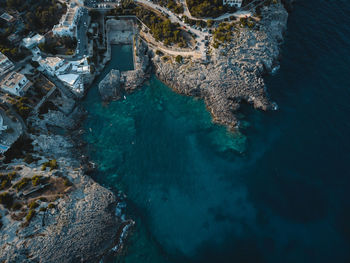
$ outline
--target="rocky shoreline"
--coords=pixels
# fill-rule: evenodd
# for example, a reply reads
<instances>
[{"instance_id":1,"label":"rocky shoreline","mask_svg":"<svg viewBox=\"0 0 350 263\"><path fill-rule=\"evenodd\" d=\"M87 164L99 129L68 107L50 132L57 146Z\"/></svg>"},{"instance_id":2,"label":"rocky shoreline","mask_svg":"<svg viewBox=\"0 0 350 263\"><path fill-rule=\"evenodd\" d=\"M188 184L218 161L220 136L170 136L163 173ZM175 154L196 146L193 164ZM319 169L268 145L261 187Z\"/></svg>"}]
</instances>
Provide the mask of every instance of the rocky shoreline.
<instances>
[{"instance_id":1,"label":"rocky shoreline","mask_svg":"<svg viewBox=\"0 0 350 263\"><path fill-rule=\"evenodd\" d=\"M149 78L151 70L151 53L146 44L139 38L135 36L134 41L133 49L134 59L134 69L132 70L120 72L119 70L112 69L99 84L99 91L101 95L103 101L108 102L108 101L121 99L124 95L132 92L136 89L142 86L145 80Z\"/></svg>"},{"instance_id":2,"label":"rocky shoreline","mask_svg":"<svg viewBox=\"0 0 350 263\"><path fill-rule=\"evenodd\" d=\"M133 221L124 219L122 212L124 205L122 196L115 196L113 192L99 185L87 175L95 166L90 163L84 148L85 142L80 139L84 131L80 125L85 113L74 100L59 94L51 102L54 106L41 116L34 116L30 120L33 131L29 135L39 160L35 163L25 164L19 160L14 160L8 166L18 169L22 177L40 173L41 165L52 158L57 159L58 169L44 174L58 180L63 175L73 184L54 201L54 209L38 212L27 227L21 227L19 222L10 219L10 213L5 216L7 221L0 232L0 262L97 262L109 253L118 253ZM270 72L278 64L279 46L283 39L283 33L286 29L288 14L283 5L278 3L264 8L258 30L242 28L232 42L212 51L209 64L184 58L183 63L178 63L172 58L165 60L159 55L152 54L147 45L139 37L135 41L135 70L125 72L111 71L99 85L99 90L104 101L120 99L124 93L129 93L141 86L151 73L151 59L156 76L178 93L203 98L215 122L234 129L240 126L235 114L243 101L252 104L256 108L264 110L273 109L276 105L269 99L263 77L266 72ZM45 202L38 201L42 207Z\"/></svg>"},{"instance_id":3,"label":"rocky shoreline","mask_svg":"<svg viewBox=\"0 0 350 263\"><path fill-rule=\"evenodd\" d=\"M92 165L84 153L84 143L80 138L83 131L80 126L81 121L86 113L74 101L59 93L55 98L50 100L53 106L44 114L40 117L34 116L29 119L33 131L28 135L34 147L33 154L39 161L28 164L20 160L13 160L7 165L7 169L14 168L21 177L31 177L36 174L49 178L50 182L55 182L63 178L68 181L70 186L58 193L53 186L25 197L39 204L38 210L35 215L25 227L19 220L12 220L23 211L15 212L11 209L2 219L6 221L1 230L0 237L0 262L97 262L110 253L118 253L122 247L123 240L126 236L124 229L133 225L133 220L125 220L122 209L124 205L122 194L117 196L111 191L101 186L87 175L91 170ZM42 171L42 165L49 160L55 158L57 162L57 168L49 171ZM45 199L52 199L48 210Z\"/></svg>"},{"instance_id":4,"label":"rocky shoreline","mask_svg":"<svg viewBox=\"0 0 350 263\"><path fill-rule=\"evenodd\" d=\"M204 99L207 107L213 117L214 122L225 125L231 129L239 128L239 123L235 114L243 101L254 105L255 108L264 110L273 109L277 106L269 99L263 77L266 72L271 72L273 68L277 65L279 56L279 46L283 39L283 33L286 29L287 25L288 13L282 4L278 3L262 8L262 18L259 24L260 30L253 30L246 28L241 28L232 42L223 47L222 46L212 51L211 58L209 63L203 63L187 59L182 63L177 63L173 60L168 60L164 61L161 56L156 56L153 60L157 77L175 91L181 94L198 97Z\"/></svg>"}]
</instances>

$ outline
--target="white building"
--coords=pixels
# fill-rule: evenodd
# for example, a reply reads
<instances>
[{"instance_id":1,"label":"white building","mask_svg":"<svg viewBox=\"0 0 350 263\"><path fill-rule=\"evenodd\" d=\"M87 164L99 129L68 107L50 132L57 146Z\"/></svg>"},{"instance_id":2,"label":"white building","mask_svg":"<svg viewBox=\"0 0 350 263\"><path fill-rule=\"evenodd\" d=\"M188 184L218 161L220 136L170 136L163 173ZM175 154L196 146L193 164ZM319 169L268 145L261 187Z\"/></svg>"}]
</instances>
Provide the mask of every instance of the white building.
<instances>
[{"instance_id":1,"label":"white building","mask_svg":"<svg viewBox=\"0 0 350 263\"><path fill-rule=\"evenodd\" d=\"M1 18L7 22L12 22L16 19L14 17L7 13L5 11L0 17Z\"/></svg>"},{"instance_id":2,"label":"white building","mask_svg":"<svg viewBox=\"0 0 350 263\"><path fill-rule=\"evenodd\" d=\"M52 31L54 35L76 37L77 25L80 17L82 13L82 8L77 6L72 7L74 6L71 5L71 6L67 8L67 12L62 17L59 23L53 27Z\"/></svg>"},{"instance_id":3,"label":"white building","mask_svg":"<svg viewBox=\"0 0 350 263\"><path fill-rule=\"evenodd\" d=\"M14 64L2 53L0 51L0 77L4 75L8 72L14 68Z\"/></svg>"},{"instance_id":4,"label":"white building","mask_svg":"<svg viewBox=\"0 0 350 263\"><path fill-rule=\"evenodd\" d=\"M40 35L41 34L36 34L36 35L32 37L28 37L23 39L23 44L26 48L31 49L35 47L41 43L43 43L45 40L44 36Z\"/></svg>"},{"instance_id":5,"label":"white building","mask_svg":"<svg viewBox=\"0 0 350 263\"><path fill-rule=\"evenodd\" d=\"M38 60L39 65L50 75L52 76L57 75L57 73L59 70L64 64L65 63L64 60L58 57L48 57L46 58L42 58Z\"/></svg>"},{"instance_id":6,"label":"white building","mask_svg":"<svg viewBox=\"0 0 350 263\"><path fill-rule=\"evenodd\" d=\"M80 60L75 61L71 61L70 63L72 66L71 71L75 73L81 74L81 75L85 74L89 74L91 73L90 66L86 57Z\"/></svg>"},{"instance_id":7,"label":"white building","mask_svg":"<svg viewBox=\"0 0 350 263\"><path fill-rule=\"evenodd\" d=\"M84 86L81 75L69 73L70 74L67 74L59 75L58 78L60 80L67 86L71 88L73 92L78 93L83 93L84 91Z\"/></svg>"},{"instance_id":8,"label":"white building","mask_svg":"<svg viewBox=\"0 0 350 263\"><path fill-rule=\"evenodd\" d=\"M240 8L242 4L242 1L244 0L223 0L223 5L228 5L232 7L233 6L238 7L236 8Z\"/></svg>"},{"instance_id":9,"label":"white building","mask_svg":"<svg viewBox=\"0 0 350 263\"><path fill-rule=\"evenodd\" d=\"M22 74L14 71L12 71L5 76L0 83L0 86L2 90L13 95L19 96L23 96L29 88L31 86L31 82Z\"/></svg>"},{"instance_id":10,"label":"white building","mask_svg":"<svg viewBox=\"0 0 350 263\"><path fill-rule=\"evenodd\" d=\"M76 74L62 74L64 75L59 75L58 78L59 79L66 85L72 88L78 83L80 79L80 75Z\"/></svg>"}]
</instances>

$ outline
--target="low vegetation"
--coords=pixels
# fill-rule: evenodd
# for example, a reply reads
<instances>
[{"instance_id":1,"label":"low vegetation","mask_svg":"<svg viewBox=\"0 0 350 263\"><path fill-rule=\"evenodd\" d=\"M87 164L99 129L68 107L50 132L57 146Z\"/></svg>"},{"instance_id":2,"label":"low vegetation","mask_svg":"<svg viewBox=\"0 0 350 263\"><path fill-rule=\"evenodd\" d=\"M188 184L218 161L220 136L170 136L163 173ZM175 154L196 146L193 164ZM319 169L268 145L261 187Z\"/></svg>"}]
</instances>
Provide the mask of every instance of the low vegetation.
<instances>
[{"instance_id":1,"label":"low vegetation","mask_svg":"<svg viewBox=\"0 0 350 263\"><path fill-rule=\"evenodd\" d=\"M175 59L177 63L182 63L183 59L184 58L180 55L178 55L178 57L177 55Z\"/></svg>"},{"instance_id":2,"label":"low vegetation","mask_svg":"<svg viewBox=\"0 0 350 263\"><path fill-rule=\"evenodd\" d=\"M156 0L153 2L159 4L159 5L167 8L176 14L180 14L184 12L184 9L182 5L178 3L174 0Z\"/></svg>"},{"instance_id":3,"label":"low vegetation","mask_svg":"<svg viewBox=\"0 0 350 263\"><path fill-rule=\"evenodd\" d=\"M43 179L42 181L43 176L38 175L34 175L31 180L32 181L32 185L35 186L36 186L42 183Z\"/></svg>"},{"instance_id":4,"label":"low vegetation","mask_svg":"<svg viewBox=\"0 0 350 263\"><path fill-rule=\"evenodd\" d=\"M29 103L29 101L27 97L22 97L15 99L13 98L9 99L9 101L14 107L17 112L23 119L27 119L31 110L28 103Z\"/></svg>"},{"instance_id":5,"label":"low vegetation","mask_svg":"<svg viewBox=\"0 0 350 263\"><path fill-rule=\"evenodd\" d=\"M183 33L179 24L173 23L166 17L162 15L156 13L150 10L140 6L136 6L133 2L128 1L124 1L121 7L118 7L109 14L114 15L134 15L138 17L150 30L151 35L158 41L163 42L166 46L170 45L177 44L181 47L187 47L187 42L183 36Z\"/></svg>"},{"instance_id":6,"label":"low vegetation","mask_svg":"<svg viewBox=\"0 0 350 263\"><path fill-rule=\"evenodd\" d=\"M39 206L39 204L35 201L33 201L28 204L28 208L31 210L33 210Z\"/></svg>"},{"instance_id":7,"label":"low vegetation","mask_svg":"<svg viewBox=\"0 0 350 263\"><path fill-rule=\"evenodd\" d=\"M67 37L62 37L52 36L54 37L46 38L44 43L39 44L39 46L38 46L43 52L55 55L57 54L70 55L74 54L75 50L77 46L77 39L75 38L70 37L66 36Z\"/></svg>"},{"instance_id":8,"label":"low vegetation","mask_svg":"<svg viewBox=\"0 0 350 263\"><path fill-rule=\"evenodd\" d=\"M217 27L213 33L214 45L213 43L214 48L218 48L218 47L221 43L225 43L231 41L234 34L234 30L235 28L233 23L229 23L223 22Z\"/></svg>"},{"instance_id":9,"label":"low vegetation","mask_svg":"<svg viewBox=\"0 0 350 263\"><path fill-rule=\"evenodd\" d=\"M32 31L41 33L45 33L49 30L56 24L57 24L62 16L66 11L66 5L56 0L7 0L5 1L0 1L0 7L5 8L11 10L15 10L21 13L21 17L24 22L24 26L27 32Z\"/></svg>"},{"instance_id":10,"label":"low vegetation","mask_svg":"<svg viewBox=\"0 0 350 263\"><path fill-rule=\"evenodd\" d=\"M43 163L41 170L43 171L47 169L45 168L48 168L49 166L50 170L51 171L58 168L57 162L54 158L53 160L49 160L48 162Z\"/></svg>"},{"instance_id":11,"label":"low vegetation","mask_svg":"<svg viewBox=\"0 0 350 263\"><path fill-rule=\"evenodd\" d=\"M25 218L27 219L25 220L29 223L33 217L34 217L36 213L34 209L33 209L29 210L29 211Z\"/></svg>"},{"instance_id":12,"label":"low vegetation","mask_svg":"<svg viewBox=\"0 0 350 263\"><path fill-rule=\"evenodd\" d=\"M227 12L232 12L237 11L235 7L224 6L222 0L204 0L206 1L200 0L186 0L189 10L192 16L199 17L217 17Z\"/></svg>"},{"instance_id":13,"label":"low vegetation","mask_svg":"<svg viewBox=\"0 0 350 263\"><path fill-rule=\"evenodd\" d=\"M12 184L12 182L11 182L17 175L15 171L12 172L7 174L0 174L0 190L3 190L11 186Z\"/></svg>"},{"instance_id":14,"label":"low vegetation","mask_svg":"<svg viewBox=\"0 0 350 263\"><path fill-rule=\"evenodd\" d=\"M179 44L180 47L186 47L187 43L181 33L180 25L172 23L169 19L161 17L149 10L139 7L135 9L136 16L142 21L150 28L150 32L155 39L162 42L166 45Z\"/></svg>"},{"instance_id":15,"label":"low vegetation","mask_svg":"<svg viewBox=\"0 0 350 263\"><path fill-rule=\"evenodd\" d=\"M4 192L0 194L0 204L4 205L7 209L11 208L11 207L13 203L13 197L10 193L6 192Z\"/></svg>"},{"instance_id":16,"label":"low vegetation","mask_svg":"<svg viewBox=\"0 0 350 263\"><path fill-rule=\"evenodd\" d=\"M25 177L23 178L13 186L17 191L17 192L23 189L28 185L31 180L30 178Z\"/></svg>"}]
</instances>

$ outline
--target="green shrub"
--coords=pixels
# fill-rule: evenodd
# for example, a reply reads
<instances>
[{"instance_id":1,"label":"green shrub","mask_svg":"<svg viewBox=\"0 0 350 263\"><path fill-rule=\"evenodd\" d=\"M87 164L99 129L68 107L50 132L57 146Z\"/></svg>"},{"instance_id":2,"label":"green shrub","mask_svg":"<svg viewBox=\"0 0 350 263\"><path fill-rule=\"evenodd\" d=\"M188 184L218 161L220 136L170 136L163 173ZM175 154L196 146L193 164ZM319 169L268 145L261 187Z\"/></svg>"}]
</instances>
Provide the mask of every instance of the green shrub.
<instances>
[{"instance_id":1,"label":"green shrub","mask_svg":"<svg viewBox=\"0 0 350 263\"><path fill-rule=\"evenodd\" d=\"M28 208L32 210L38 207L39 205L40 204L36 203L36 201L33 201L29 203Z\"/></svg>"},{"instance_id":2,"label":"green shrub","mask_svg":"<svg viewBox=\"0 0 350 263\"><path fill-rule=\"evenodd\" d=\"M49 210L50 209L52 209L56 207L55 204L51 203L48 205Z\"/></svg>"},{"instance_id":3,"label":"green shrub","mask_svg":"<svg viewBox=\"0 0 350 263\"><path fill-rule=\"evenodd\" d=\"M47 164L45 163L43 164L42 165L41 170L44 171L46 170L47 166Z\"/></svg>"},{"instance_id":4,"label":"green shrub","mask_svg":"<svg viewBox=\"0 0 350 263\"><path fill-rule=\"evenodd\" d=\"M67 178L64 178L64 184L67 188L68 187L73 185L71 181Z\"/></svg>"},{"instance_id":5,"label":"green shrub","mask_svg":"<svg viewBox=\"0 0 350 263\"><path fill-rule=\"evenodd\" d=\"M6 188L11 185L9 181L6 179L2 181L0 186L0 190L2 190Z\"/></svg>"},{"instance_id":6,"label":"green shrub","mask_svg":"<svg viewBox=\"0 0 350 263\"><path fill-rule=\"evenodd\" d=\"M16 172L14 171L12 172L11 172L7 174L0 174L0 190L2 190L6 188L11 186L11 182L16 176Z\"/></svg>"},{"instance_id":7,"label":"green shrub","mask_svg":"<svg viewBox=\"0 0 350 263\"><path fill-rule=\"evenodd\" d=\"M31 179L29 178L23 178L13 186L15 187L17 191L19 191L26 187Z\"/></svg>"},{"instance_id":8,"label":"green shrub","mask_svg":"<svg viewBox=\"0 0 350 263\"><path fill-rule=\"evenodd\" d=\"M175 59L177 63L182 63L183 59L184 58L180 55L178 55L178 57L177 55Z\"/></svg>"},{"instance_id":9,"label":"green shrub","mask_svg":"<svg viewBox=\"0 0 350 263\"><path fill-rule=\"evenodd\" d=\"M7 192L5 192L0 194L0 204L3 204L6 208L10 208L12 206L13 202L13 196Z\"/></svg>"},{"instance_id":10,"label":"green shrub","mask_svg":"<svg viewBox=\"0 0 350 263\"><path fill-rule=\"evenodd\" d=\"M33 217L34 217L36 212L34 211L36 210L29 210L28 214L26 216L26 221L29 222L30 222Z\"/></svg>"},{"instance_id":11,"label":"green shrub","mask_svg":"<svg viewBox=\"0 0 350 263\"><path fill-rule=\"evenodd\" d=\"M17 202L16 202L12 205L11 209L13 210L17 210L21 209L22 205L21 203Z\"/></svg>"},{"instance_id":12,"label":"green shrub","mask_svg":"<svg viewBox=\"0 0 350 263\"><path fill-rule=\"evenodd\" d=\"M42 176L38 175L34 175L31 180L32 181L32 185L35 186L36 186L42 183Z\"/></svg>"},{"instance_id":13,"label":"green shrub","mask_svg":"<svg viewBox=\"0 0 350 263\"><path fill-rule=\"evenodd\" d=\"M48 209L45 207L41 207L39 210L39 211L44 212Z\"/></svg>"},{"instance_id":14,"label":"green shrub","mask_svg":"<svg viewBox=\"0 0 350 263\"><path fill-rule=\"evenodd\" d=\"M41 170L43 171L46 170L47 167L50 167L50 171L51 171L58 168L57 162L54 158L53 160L49 160L48 162L43 163Z\"/></svg>"},{"instance_id":15,"label":"green shrub","mask_svg":"<svg viewBox=\"0 0 350 263\"><path fill-rule=\"evenodd\" d=\"M14 171L13 171L9 173L8 172L8 177L11 181L12 180L17 176L17 173Z\"/></svg>"}]
</instances>

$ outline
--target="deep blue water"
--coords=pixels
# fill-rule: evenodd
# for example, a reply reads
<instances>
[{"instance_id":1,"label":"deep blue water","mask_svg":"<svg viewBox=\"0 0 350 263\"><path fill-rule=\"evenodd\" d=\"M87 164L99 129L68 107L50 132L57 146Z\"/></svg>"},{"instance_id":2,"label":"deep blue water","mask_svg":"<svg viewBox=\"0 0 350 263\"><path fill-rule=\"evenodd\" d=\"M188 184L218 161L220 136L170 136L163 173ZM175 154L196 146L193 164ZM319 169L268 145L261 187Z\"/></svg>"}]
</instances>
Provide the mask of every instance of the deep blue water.
<instances>
[{"instance_id":1,"label":"deep blue water","mask_svg":"<svg viewBox=\"0 0 350 263\"><path fill-rule=\"evenodd\" d=\"M90 155L99 165L99 172L94 178L103 184L122 191L128 195L128 214L136 220L136 226L128 240L124 254L109 261L130 263L143 262L328 262L350 262L350 171L350 120L350 1L333 1L310 0L297 2L291 16L282 50L281 68L276 75L266 77L266 84L271 97L279 103L279 112L266 112L254 111L250 106L243 106L240 116L245 126L241 134L229 134L224 127L211 124L211 118L202 101L178 95L154 78L141 89L123 100L102 106L96 86L91 89L84 103L90 114L84 125L93 131L87 133L86 139L90 144ZM128 69L132 67L130 47L114 47L113 60L101 77L113 67Z\"/></svg>"}]
</instances>

